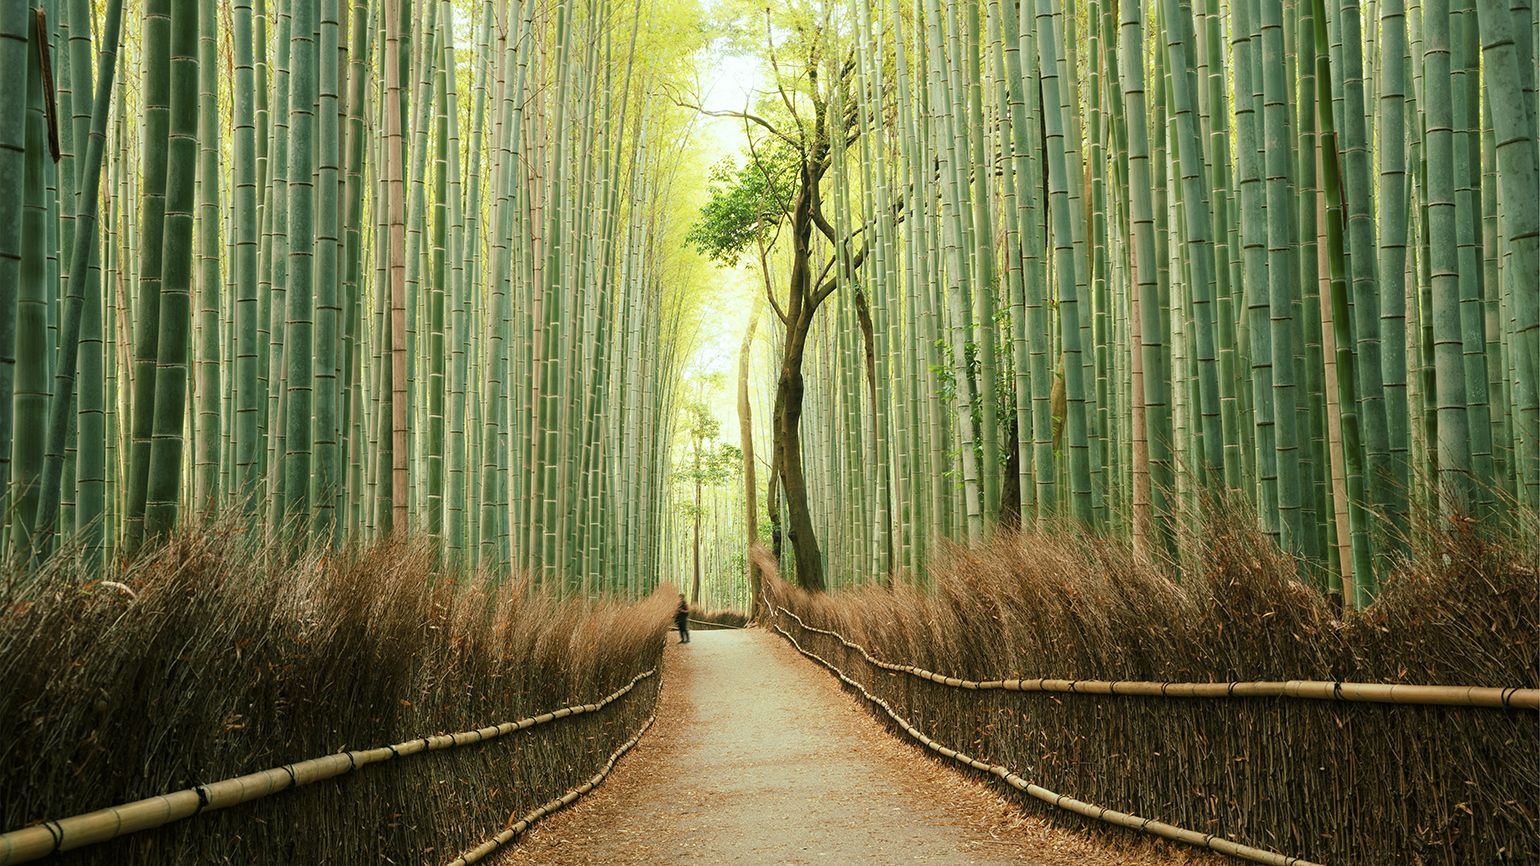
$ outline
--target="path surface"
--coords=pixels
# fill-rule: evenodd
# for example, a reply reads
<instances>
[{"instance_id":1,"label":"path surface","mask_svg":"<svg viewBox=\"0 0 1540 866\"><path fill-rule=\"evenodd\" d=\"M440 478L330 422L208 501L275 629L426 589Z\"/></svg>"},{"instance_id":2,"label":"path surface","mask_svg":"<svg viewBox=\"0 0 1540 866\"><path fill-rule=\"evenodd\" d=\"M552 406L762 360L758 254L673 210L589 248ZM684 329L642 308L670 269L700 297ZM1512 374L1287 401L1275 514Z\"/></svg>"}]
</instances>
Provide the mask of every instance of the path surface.
<instances>
[{"instance_id":1,"label":"path surface","mask_svg":"<svg viewBox=\"0 0 1540 866\"><path fill-rule=\"evenodd\" d=\"M987 788L923 756L918 750L892 736L826 673L795 653L774 633L754 631L696 631L689 646L669 645L657 725L619 765L604 785L569 810L541 823L499 862L505 866L528 864L1031 864L1036 866L1220 863L1214 856L1126 837L1104 842L1027 817Z\"/></svg>"}]
</instances>

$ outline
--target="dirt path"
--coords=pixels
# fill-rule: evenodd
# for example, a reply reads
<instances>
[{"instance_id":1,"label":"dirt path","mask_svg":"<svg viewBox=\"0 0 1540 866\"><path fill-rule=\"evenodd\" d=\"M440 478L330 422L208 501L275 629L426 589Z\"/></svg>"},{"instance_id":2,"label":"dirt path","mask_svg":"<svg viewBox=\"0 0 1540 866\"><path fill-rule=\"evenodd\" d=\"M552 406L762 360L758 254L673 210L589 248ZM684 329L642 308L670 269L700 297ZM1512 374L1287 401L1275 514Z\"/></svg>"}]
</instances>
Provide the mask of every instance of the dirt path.
<instances>
[{"instance_id":1,"label":"dirt path","mask_svg":"<svg viewBox=\"0 0 1540 866\"><path fill-rule=\"evenodd\" d=\"M657 725L599 789L571 809L540 824L499 862L506 866L517 864L1034 864L1040 866L1123 863L1223 863L1213 856L1135 840L1102 841L1028 817L985 787L929 759L887 732L829 677L770 633L757 631L697 631L690 646L669 645Z\"/></svg>"}]
</instances>

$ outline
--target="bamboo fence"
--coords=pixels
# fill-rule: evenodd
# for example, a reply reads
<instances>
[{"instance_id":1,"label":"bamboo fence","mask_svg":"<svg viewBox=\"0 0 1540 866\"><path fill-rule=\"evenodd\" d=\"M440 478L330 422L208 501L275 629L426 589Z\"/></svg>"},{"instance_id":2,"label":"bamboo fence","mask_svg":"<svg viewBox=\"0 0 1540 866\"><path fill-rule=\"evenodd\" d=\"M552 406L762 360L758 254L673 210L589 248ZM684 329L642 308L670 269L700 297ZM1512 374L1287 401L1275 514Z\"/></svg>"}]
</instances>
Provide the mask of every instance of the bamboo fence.
<instances>
[{"instance_id":1,"label":"bamboo fence","mask_svg":"<svg viewBox=\"0 0 1540 866\"><path fill-rule=\"evenodd\" d=\"M344 775L367 766L416 754L478 744L566 718L597 712L630 693L638 683L657 674L655 667L636 675L624 686L594 703L568 706L515 721L460 732L421 737L371 749L340 752L56 820L0 834L0 866L27 862L138 832L152 829L201 814L265 798L277 793Z\"/></svg>"},{"instance_id":2,"label":"bamboo fence","mask_svg":"<svg viewBox=\"0 0 1540 866\"><path fill-rule=\"evenodd\" d=\"M993 776L1021 791L1048 804L1092 819L1200 847L1253 862L1278 866L1322 866L1318 863L1242 844L1220 836L1202 833L1156 820L1099 806L1057 793L1032 783L1004 766L990 764L948 747L927 735L893 709L887 701L875 695L832 663L803 647L793 636L778 625L772 625L773 629L787 639L798 652L824 666L840 680L877 706L908 734L929 749L947 758Z\"/></svg>"},{"instance_id":3,"label":"bamboo fence","mask_svg":"<svg viewBox=\"0 0 1540 866\"><path fill-rule=\"evenodd\" d=\"M1178 698L1259 698L1278 697L1313 700L1432 706L1472 707L1540 711L1540 688L1399 684L1301 680L1241 682L1181 682L1078 680L1044 678L977 681L938 673L906 664L889 662L873 656L867 649L835 631L808 625L796 613L778 605L777 612L792 617L802 629L830 637L862 655L867 662L882 670L904 674L949 687L978 691L1001 690L1023 692Z\"/></svg>"},{"instance_id":4,"label":"bamboo fence","mask_svg":"<svg viewBox=\"0 0 1540 866\"><path fill-rule=\"evenodd\" d=\"M500 833L473 849L466 851L450 862L448 866L467 866L480 861L503 846L515 840L541 819L572 804L602 783L622 756L635 746L655 721L655 716L649 716L636 733L613 753L601 770L582 784L570 790L560 797L552 799L511 823Z\"/></svg>"},{"instance_id":5,"label":"bamboo fence","mask_svg":"<svg viewBox=\"0 0 1540 866\"><path fill-rule=\"evenodd\" d=\"M1299 862L1381 864L1533 863L1540 852L1533 800L1516 793L1534 789L1537 693L1532 677L1532 577L1491 558L1469 557L1426 571L1409 570L1370 613L1344 622L1278 569L1246 567L1241 546L1215 548L1212 573L1229 577L1177 587L1076 548L1036 563L1016 548L975 556L936 574L934 592L858 592L836 596L803 593L765 573L765 610L805 648L854 680L897 727L935 751L1000 780L1047 816L1074 815L1137 830L1187 830L1160 835L1229 852L1229 843L1299 857ZM1402 685L1392 681L1512 683L1526 688ZM1082 678L1005 678L1001 672L1068 672ZM947 744L963 745L984 760L954 751Z\"/></svg>"}]
</instances>

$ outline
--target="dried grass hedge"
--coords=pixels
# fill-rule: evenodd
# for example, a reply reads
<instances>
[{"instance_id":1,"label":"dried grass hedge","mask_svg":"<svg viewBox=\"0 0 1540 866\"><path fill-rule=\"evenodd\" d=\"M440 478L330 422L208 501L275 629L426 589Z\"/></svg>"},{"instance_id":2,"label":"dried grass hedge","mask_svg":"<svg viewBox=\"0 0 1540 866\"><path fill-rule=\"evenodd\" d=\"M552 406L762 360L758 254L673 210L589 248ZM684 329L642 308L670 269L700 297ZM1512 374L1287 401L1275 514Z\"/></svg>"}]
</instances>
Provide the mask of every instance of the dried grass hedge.
<instances>
[{"instance_id":1,"label":"dried grass hedge","mask_svg":"<svg viewBox=\"0 0 1540 866\"><path fill-rule=\"evenodd\" d=\"M1430 534L1369 609L1343 618L1322 595L1296 581L1294 568L1264 536L1229 525L1215 525L1204 541L1203 578L1174 582L1117 541L1064 534L1006 534L982 550L949 552L930 572L931 588L874 587L831 595L810 595L773 578L765 583L773 602L798 613L810 625L836 630L880 659L972 679L1033 678L1175 681L1329 680L1534 688L1540 649L1535 538L1507 548ZM877 669L833 638L798 628L783 614L775 621L934 738L1068 796L1313 861L1340 864L1540 863L1540 724L1530 711L1341 703L1281 698L1194 699L967 691ZM1079 820L1002 786L1029 809L1073 821Z\"/></svg>"},{"instance_id":2,"label":"dried grass hedge","mask_svg":"<svg viewBox=\"0 0 1540 866\"><path fill-rule=\"evenodd\" d=\"M243 532L212 530L182 536L105 581L86 582L62 560L37 579L0 589L0 831L313 757L518 719L567 705L597 701L661 661L662 633L673 607L669 590L637 605L554 599L516 583L493 583L482 577L432 578L428 551L401 542L274 566L273 552ZM510 819L587 780L650 717L660 677L649 677L622 699L594 714L573 717L478 745L407 757L266 799L87 848L59 858L71 863L152 864L183 862L372 864L443 862L501 829Z\"/></svg>"},{"instance_id":3,"label":"dried grass hedge","mask_svg":"<svg viewBox=\"0 0 1540 866\"><path fill-rule=\"evenodd\" d=\"M689 616L692 627L699 626L705 628L719 627L724 628L742 628L748 625L749 618L747 614L741 611L726 609L712 609L708 610L692 610Z\"/></svg>"}]
</instances>

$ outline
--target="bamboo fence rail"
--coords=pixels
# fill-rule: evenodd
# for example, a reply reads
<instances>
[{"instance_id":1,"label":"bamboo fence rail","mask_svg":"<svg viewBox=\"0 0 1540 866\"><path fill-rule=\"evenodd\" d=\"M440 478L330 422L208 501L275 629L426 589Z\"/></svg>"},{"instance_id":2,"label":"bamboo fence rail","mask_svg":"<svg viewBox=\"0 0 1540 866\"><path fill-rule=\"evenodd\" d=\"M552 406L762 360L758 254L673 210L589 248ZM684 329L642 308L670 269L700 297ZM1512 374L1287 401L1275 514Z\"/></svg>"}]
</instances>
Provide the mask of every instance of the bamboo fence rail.
<instances>
[{"instance_id":1,"label":"bamboo fence rail","mask_svg":"<svg viewBox=\"0 0 1540 866\"><path fill-rule=\"evenodd\" d=\"M570 790L562 796L548 801L510 824L498 834L475 848L463 853L450 862L447 866L467 866L480 861L501 847L516 839L543 818L575 802L601 784L621 757L637 744L656 719L650 715L633 737L616 750L601 770L581 785Z\"/></svg>"},{"instance_id":2,"label":"bamboo fence rail","mask_svg":"<svg viewBox=\"0 0 1540 866\"><path fill-rule=\"evenodd\" d=\"M884 661L873 656L869 651L834 631L808 625L795 613L777 604L774 609L795 619L801 629L829 636L862 655L875 668L916 677L949 687L981 691L994 690L1091 695L1185 698L1238 698L1279 697L1314 700L1412 705L1474 707L1540 711L1540 689L1522 688L1370 683L1298 680L1242 682L1180 682L1073 680L1044 678L977 681L941 674L914 666Z\"/></svg>"},{"instance_id":3,"label":"bamboo fence rail","mask_svg":"<svg viewBox=\"0 0 1540 866\"><path fill-rule=\"evenodd\" d=\"M1032 783L1004 766L990 764L948 747L928 736L895 711L888 702L872 693L829 661L806 649L788 632L776 624L773 629L787 639L798 652L822 665L844 683L860 693L865 699L879 707L908 734L934 752L979 771L992 775L1021 791L1052 806L1074 812L1085 817L1270 866L1322 866L1311 861L1245 845L1223 837L1202 833L1156 820L1099 806L1057 793Z\"/></svg>"},{"instance_id":4,"label":"bamboo fence rail","mask_svg":"<svg viewBox=\"0 0 1540 866\"><path fill-rule=\"evenodd\" d=\"M633 677L627 684L595 703L568 706L515 721L455 733L421 737L371 749L347 751L306 760L40 824L0 834L0 866L26 862L179 821L209 811L231 807L355 771L363 767L421 753L481 743L561 719L597 712L631 692L637 684L657 673L656 666Z\"/></svg>"}]
</instances>

